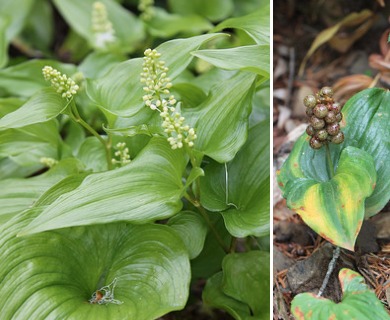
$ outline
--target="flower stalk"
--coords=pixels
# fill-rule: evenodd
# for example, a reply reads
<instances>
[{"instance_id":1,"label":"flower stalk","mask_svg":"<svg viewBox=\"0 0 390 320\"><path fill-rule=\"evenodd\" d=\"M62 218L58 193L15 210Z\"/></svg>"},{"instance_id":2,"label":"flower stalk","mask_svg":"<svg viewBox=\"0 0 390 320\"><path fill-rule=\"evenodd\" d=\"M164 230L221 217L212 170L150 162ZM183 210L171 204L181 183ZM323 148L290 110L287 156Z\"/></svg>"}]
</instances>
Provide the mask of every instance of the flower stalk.
<instances>
[{"instance_id":1,"label":"flower stalk","mask_svg":"<svg viewBox=\"0 0 390 320\"><path fill-rule=\"evenodd\" d=\"M66 75L61 73L57 70L49 66L45 66L42 70L43 75L46 81L50 81L52 87L65 99L69 102L67 110L70 118L74 121L82 126L90 133L98 139L102 144L104 146L108 168L111 169L112 167L112 163L110 153L110 146L108 142L101 137L88 123L83 120L79 113L76 105L74 99L73 99L79 89L79 87L72 78L70 78Z\"/></svg>"}]
</instances>

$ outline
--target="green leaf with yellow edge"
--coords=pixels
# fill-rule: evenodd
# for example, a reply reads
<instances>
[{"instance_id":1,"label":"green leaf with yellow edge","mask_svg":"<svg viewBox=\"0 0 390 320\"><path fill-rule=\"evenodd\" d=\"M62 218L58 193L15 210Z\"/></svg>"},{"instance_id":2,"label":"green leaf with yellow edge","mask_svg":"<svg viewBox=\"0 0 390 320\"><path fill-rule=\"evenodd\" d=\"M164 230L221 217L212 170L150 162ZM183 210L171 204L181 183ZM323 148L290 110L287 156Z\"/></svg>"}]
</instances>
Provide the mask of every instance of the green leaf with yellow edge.
<instances>
[{"instance_id":1,"label":"green leaf with yellow edge","mask_svg":"<svg viewBox=\"0 0 390 320\"><path fill-rule=\"evenodd\" d=\"M374 159L377 176L377 180L374 192L366 201L365 210L365 218L376 215L390 200L390 168L389 164L390 154L390 113L389 109L390 103L390 91L378 88L371 89L367 89L353 96L345 105L342 110L344 117L342 125L342 129L345 135L345 141L341 147L349 145L357 147L362 149L369 153ZM334 157L334 162L337 161L340 151L336 147Z\"/></svg>"},{"instance_id":2,"label":"green leaf with yellow edge","mask_svg":"<svg viewBox=\"0 0 390 320\"><path fill-rule=\"evenodd\" d=\"M373 88L362 91L351 98L345 105L342 110L344 116L340 126L345 135L345 141L340 145L330 145L330 150L331 158L335 168L337 168L341 154L346 147L350 146L364 150L373 157L375 168L377 175L375 188L372 193L365 201L364 217L367 218L379 212L390 199L390 168L387 164L390 157L390 127L388 124L390 120L390 114L388 110L390 103L390 91L378 88ZM326 182L330 180L330 175L327 168L325 148L314 150L309 146L307 134L303 134L295 144L293 149L278 175L278 183L283 192L285 197L289 196L285 192L286 187L294 181L298 179L306 178L313 179L318 182ZM321 221L321 216L317 214L317 219ZM352 228L356 230L360 227L356 225ZM364 183L359 181L359 185ZM360 219L355 222L359 223Z\"/></svg>"},{"instance_id":3,"label":"green leaf with yellow edge","mask_svg":"<svg viewBox=\"0 0 390 320\"><path fill-rule=\"evenodd\" d=\"M344 268L339 271L339 278L343 294L342 300L339 304L325 298L319 297L312 293L303 293L296 296L292 301L291 310L296 320L328 320L332 319L343 320L359 319L374 320L380 319L383 320L390 320L389 315L380 301L364 282L364 278L357 273L349 269Z\"/></svg>"},{"instance_id":4,"label":"green leaf with yellow edge","mask_svg":"<svg viewBox=\"0 0 390 320\"><path fill-rule=\"evenodd\" d=\"M353 147L347 147L342 151L335 176L328 181L322 182L304 175L299 178L289 179L289 166L298 167L298 162L291 162L295 154L290 159L286 166L278 174L279 185L283 191L283 195L287 200L288 207L299 214L306 223L315 231L324 238L336 245L353 251L356 238L360 230L364 216L364 203L366 198L371 195L375 187L376 181L376 174L374 161L370 155L363 150Z\"/></svg>"}]
</instances>

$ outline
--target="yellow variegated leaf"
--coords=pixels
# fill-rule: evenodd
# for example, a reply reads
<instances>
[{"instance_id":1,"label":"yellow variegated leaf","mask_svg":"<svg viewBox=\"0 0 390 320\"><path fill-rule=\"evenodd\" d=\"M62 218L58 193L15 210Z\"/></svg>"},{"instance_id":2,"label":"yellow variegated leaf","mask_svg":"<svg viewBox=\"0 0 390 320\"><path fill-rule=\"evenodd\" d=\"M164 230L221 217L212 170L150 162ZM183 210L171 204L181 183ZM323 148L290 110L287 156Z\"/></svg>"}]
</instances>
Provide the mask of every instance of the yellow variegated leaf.
<instances>
[{"instance_id":1,"label":"yellow variegated leaf","mask_svg":"<svg viewBox=\"0 0 390 320\"><path fill-rule=\"evenodd\" d=\"M308 225L319 234L334 244L353 251L355 242L364 218L364 203L366 198L372 194L376 183L376 174L374 161L368 153L360 149L349 146L342 151L335 176L325 181L303 176L302 172L295 172L296 178L291 179L291 170L299 170L298 162L292 161L287 163L293 169L285 168L278 173L279 184L282 188L283 195L287 200L287 205L301 216ZM292 160L296 154L292 154Z\"/></svg>"}]
</instances>

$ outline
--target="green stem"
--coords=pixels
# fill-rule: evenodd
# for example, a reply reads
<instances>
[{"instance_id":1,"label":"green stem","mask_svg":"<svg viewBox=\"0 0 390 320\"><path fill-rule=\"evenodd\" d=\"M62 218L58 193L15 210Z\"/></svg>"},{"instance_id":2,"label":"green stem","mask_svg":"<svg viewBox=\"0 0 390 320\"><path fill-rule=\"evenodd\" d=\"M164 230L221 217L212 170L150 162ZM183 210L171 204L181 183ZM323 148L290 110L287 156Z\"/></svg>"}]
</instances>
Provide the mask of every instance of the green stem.
<instances>
[{"instance_id":1,"label":"green stem","mask_svg":"<svg viewBox=\"0 0 390 320\"><path fill-rule=\"evenodd\" d=\"M70 116L74 121L78 123L82 126L90 133L94 136L101 142L104 147L106 155L106 159L109 171L111 168L112 170L112 166L110 148L108 144L91 126L86 122L82 119L78 111L75 103L73 99L71 102L70 109Z\"/></svg>"},{"instance_id":2,"label":"green stem","mask_svg":"<svg viewBox=\"0 0 390 320\"><path fill-rule=\"evenodd\" d=\"M333 178L335 174L334 170L334 166L331 157L330 149L328 143L325 144L326 150L326 160L329 171L330 177Z\"/></svg>"},{"instance_id":3,"label":"green stem","mask_svg":"<svg viewBox=\"0 0 390 320\"><path fill-rule=\"evenodd\" d=\"M226 247L222 239L219 234L214 225L207 214L207 213L197 200L192 199L187 193L183 196L192 204L196 207L203 217L215 237L217 241L221 247L225 252L225 253L229 253L229 248Z\"/></svg>"}]
</instances>

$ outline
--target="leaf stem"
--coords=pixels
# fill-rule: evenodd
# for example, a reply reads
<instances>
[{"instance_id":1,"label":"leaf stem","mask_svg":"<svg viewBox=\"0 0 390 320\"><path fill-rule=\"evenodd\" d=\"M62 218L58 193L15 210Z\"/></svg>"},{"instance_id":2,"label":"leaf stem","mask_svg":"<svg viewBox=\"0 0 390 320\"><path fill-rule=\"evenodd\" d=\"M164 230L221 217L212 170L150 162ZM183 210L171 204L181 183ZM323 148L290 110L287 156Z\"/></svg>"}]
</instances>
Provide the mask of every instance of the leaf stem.
<instances>
[{"instance_id":1,"label":"leaf stem","mask_svg":"<svg viewBox=\"0 0 390 320\"><path fill-rule=\"evenodd\" d=\"M111 159L110 148L108 144L91 126L81 118L75 103L73 99L70 105L69 114L72 120L84 127L87 131L97 138L102 144L103 145L105 150L106 156L107 165L109 170L112 169L112 164Z\"/></svg>"},{"instance_id":2,"label":"leaf stem","mask_svg":"<svg viewBox=\"0 0 390 320\"><path fill-rule=\"evenodd\" d=\"M331 156L329 145L328 143L325 144L326 150L326 160L329 171L330 177L333 178L334 176L335 175L333 162Z\"/></svg>"},{"instance_id":3,"label":"leaf stem","mask_svg":"<svg viewBox=\"0 0 390 320\"><path fill-rule=\"evenodd\" d=\"M230 249L226 247L222 239L219 234L214 225L207 214L206 210L203 208L197 200L193 199L186 193L184 196L188 201L196 207L203 217L215 237L217 241L221 247L225 252L225 253L229 253Z\"/></svg>"}]
</instances>

